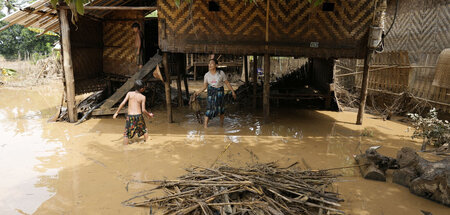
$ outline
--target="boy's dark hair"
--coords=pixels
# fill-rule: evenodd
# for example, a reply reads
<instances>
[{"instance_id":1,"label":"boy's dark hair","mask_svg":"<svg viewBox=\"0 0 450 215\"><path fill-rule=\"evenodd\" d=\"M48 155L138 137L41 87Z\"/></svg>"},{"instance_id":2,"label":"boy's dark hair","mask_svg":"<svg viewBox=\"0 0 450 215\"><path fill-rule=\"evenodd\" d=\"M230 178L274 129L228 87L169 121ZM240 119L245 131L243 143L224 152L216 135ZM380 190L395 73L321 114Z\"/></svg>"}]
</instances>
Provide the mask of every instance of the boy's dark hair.
<instances>
[{"instance_id":1,"label":"boy's dark hair","mask_svg":"<svg viewBox=\"0 0 450 215\"><path fill-rule=\"evenodd\" d=\"M132 24L132 28L136 28L140 29L140 25L139 24L135 22L135 23Z\"/></svg>"},{"instance_id":2,"label":"boy's dark hair","mask_svg":"<svg viewBox=\"0 0 450 215\"><path fill-rule=\"evenodd\" d=\"M139 90L145 87L144 82L142 80L138 79L139 80L136 80L134 84L134 88L135 90Z\"/></svg>"},{"instance_id":3,"label":"boy's dark hair","mask_svg":"<svg viewBox=\"0 0 450 215\"><path fill-rule=\"evenodd\" d=\"M214 58L209 60L210 61L214 61L216 65L218 64L218 60Z\"/></svg>"}]
</instances>

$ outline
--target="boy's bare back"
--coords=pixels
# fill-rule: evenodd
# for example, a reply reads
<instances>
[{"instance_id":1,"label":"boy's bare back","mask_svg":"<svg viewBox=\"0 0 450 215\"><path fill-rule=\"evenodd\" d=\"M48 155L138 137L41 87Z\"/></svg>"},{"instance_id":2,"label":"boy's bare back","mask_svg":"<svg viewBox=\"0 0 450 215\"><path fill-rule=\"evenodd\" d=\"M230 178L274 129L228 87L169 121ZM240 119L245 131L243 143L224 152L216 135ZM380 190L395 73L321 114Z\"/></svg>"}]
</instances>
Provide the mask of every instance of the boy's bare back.
<instances>
[{"instance_id":1,"label":"boy's bare back","mask_svg":"<svg viewBox=\"0 0 450 215\"><path fill-rule=\"evenodd\" d=\"M133 92L129 92L127 93L128 101L128 113L129 115L133 115L142 114L142 109L143 105L145 108L145 96L135 91Z\"/></svg>"}]
</instances>

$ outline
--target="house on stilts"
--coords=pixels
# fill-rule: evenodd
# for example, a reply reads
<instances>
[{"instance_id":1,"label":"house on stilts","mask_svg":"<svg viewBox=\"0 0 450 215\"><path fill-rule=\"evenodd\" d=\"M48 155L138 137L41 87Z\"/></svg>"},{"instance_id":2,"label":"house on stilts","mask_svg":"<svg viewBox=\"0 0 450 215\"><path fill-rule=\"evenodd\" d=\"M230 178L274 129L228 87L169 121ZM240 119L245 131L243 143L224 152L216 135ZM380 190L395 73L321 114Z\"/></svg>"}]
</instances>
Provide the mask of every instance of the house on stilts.
<instances>
[{"instance_id":1,"label":"house on stilts","mask_svg":"<svg viewBox=\"0 0 450 215\"><path fill-rule=\"evenodd\" d=\"M180 92L183 80L187 90L186 68L186 54L191 53L220 54L240 56L264 56L264 82L262 100L264 116L268 118L270 107L270 56L289 56L309 58L309 69L313 77L311 81L330 97L333 91L335 59L342 58L365 59L365 64L362 81L361 105L357 121L358 125L362 123L368 80L368 71L373 52L379 43L388 0L329 0L317 6L306 0L257 0L251 3L241 0L205 0L183 1L178 5L175 0L95 0L85 5L85 14L78 16L78 20L75 24L71 22L72 13L69 7L63 4L53 7L48 0L40 0L27 7L2 19L11 23L0 30L14 24L44 29L44 32L52 31L60 34L61 41L69 117L71 122L77 121L75 106L75 95L107 88L111 95L97 111L104 113L112 113L111 109L132 87L134 79L143 78L153 71L158 64L162 64L166 91L167 113L168 121L172 122L170 87L171 80L175 79ZM147 63L139 71L133 60L133 33L130 26L135 22L140 23L143 29L146 46L145 59ZM145 16L157 9L157 17L149 18ZM251 78L256 76L256 69L252 70ZM121 83L117 90L111 85ZM255 90L253 97L257 97Z\"/></svg>"}]
</instances>

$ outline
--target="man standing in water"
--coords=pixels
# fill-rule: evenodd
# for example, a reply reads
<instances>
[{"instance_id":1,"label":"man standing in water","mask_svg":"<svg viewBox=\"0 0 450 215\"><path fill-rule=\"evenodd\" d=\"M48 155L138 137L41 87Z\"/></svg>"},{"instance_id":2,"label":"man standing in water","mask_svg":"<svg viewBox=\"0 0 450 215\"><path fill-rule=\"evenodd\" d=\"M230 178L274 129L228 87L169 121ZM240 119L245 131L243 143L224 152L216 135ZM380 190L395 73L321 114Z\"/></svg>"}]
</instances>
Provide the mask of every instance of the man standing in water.
<instances>
[{"instance_id":1,"label":"man standing in water","mask_svg":"<svg viewBox=\"0 0 450 215\"><path fill-rule=\"evenodd\" d=\"M133 31L135 34L135 50L136 62L138 66L138 67L140 70L143 66L143 46L144 48L143 34L141 30L140 29L140 25L137 23L133 23L132 27Z\"/></svg>"},{"instance_id":2,"label":"man standing in water","mask_svg":"<svg viewBox=\"0 0 450 215\"><path fill-rule=\"evenodd\" d=\"M148 135L146 125L142 113L147 117L152 118L154 114L147 112L145 107L146 97L142 94L145 90L145 84L140 80L136 80L134 87L135 91L131 92L128 92L125 98L118 108L116 112L113 116L115 120L119 112L125 105L128 101L128 114L126 118L126 122L124 136L124 144L128 146L129 139L133 138L137 133L138 137L144 135L144 141L148 140Z\"/></svg>"}]
</instances>

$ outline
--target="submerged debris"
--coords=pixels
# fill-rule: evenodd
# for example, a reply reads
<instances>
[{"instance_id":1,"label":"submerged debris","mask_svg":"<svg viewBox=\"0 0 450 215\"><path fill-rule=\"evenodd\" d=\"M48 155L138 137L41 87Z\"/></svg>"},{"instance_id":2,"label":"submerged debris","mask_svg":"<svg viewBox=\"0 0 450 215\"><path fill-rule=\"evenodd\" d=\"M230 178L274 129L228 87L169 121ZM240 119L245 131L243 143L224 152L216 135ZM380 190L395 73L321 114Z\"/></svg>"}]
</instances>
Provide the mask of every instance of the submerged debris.
<instances>
[{"instance_id":1,"label":"submerged debris","mask_svg":"<svg viewBox=\"0 0 450 215\"><path fill-rule=\"evenodd\" d=\"M164 214L274 214L343 214L343 211L339 210L341 200L338 193L332 192L328 189L337 176L331 174L325 170L301 170L294 167L297 163L285 168L280 168L274 162L264 164L258 164L245 168L235 168L227 166L223 166L213 169L198 167L186 169L188 173L175 180L162 180L138 181L142 183L157 184L155 188L144 192L122 203L127 206L145 206L149 207L154 206L164 209ZM157 191L163 191L166 195L157 197L150 195Z\"/></svg>"}]
</instances>

